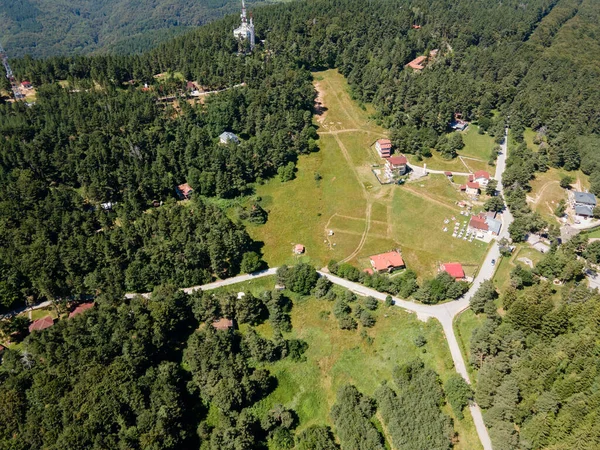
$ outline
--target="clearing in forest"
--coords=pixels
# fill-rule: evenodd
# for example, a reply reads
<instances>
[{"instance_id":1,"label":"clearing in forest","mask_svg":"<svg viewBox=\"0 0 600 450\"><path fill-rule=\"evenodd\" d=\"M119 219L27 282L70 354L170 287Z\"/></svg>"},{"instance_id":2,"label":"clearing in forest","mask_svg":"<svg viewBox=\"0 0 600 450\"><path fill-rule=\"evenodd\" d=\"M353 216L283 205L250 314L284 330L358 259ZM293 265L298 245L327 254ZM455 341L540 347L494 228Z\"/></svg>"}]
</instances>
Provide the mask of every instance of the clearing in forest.
<instances>
[{"instance_id":1,"label":"clearing in forest","mask_svg":"<svg viewBox=\"0 0 600 450\"><path fill-rule=\"evenodd\" d=\"M392 373L395 366L419 357L429 367L436 371L443 382L454 373L451 356L440 324L436 321L421 322L414 315L397 308L389 308L381 303L376 311L371 312L377 321L372 328L360 327L356 330L341 330L333 313L334 302L310 297L303 297L284 291L294 299L291 313L292 331L284 334L285 339L300 339L308 343L308 347L303 360L295 361L288 358L264 366L278 379L277 387L272 393L253 407L260 418L277 403L296 410L299 420L298 432L311 425L327 425L333 427L329 412L334 403L337 390L344 384L354 384L363 394L372 395L383 381L392 382ZM459 437L454 448L460 450L481 448L470 414L465 414L464 420L457 420L448 404L443 407L445 413L454 418L454 427ZM271 289L275 282L274 276L223 288L229 292L248 291L258 295L265 289ZM272 339L274 331L268 321L255 329L264 337ZM415 345L416 336L423 336L428 343L421 349ZM249 325L241 325L240 332L245 333ZM361 297L352 307L362 302ZM367 334L360 336L363 329Z\"/></svg>"},{"instance_id":2,"label":"clearing in forest","mask_svg":"<svg viewBox=\"0 0 600 450\"><path fill-rule=\"evenodd\" d=\"M471 267L471 271L475 271L485 252L487 245L478 241L470 242L452 237L451 231L443 221L454 217L466 220L456 202L463 198L445 176L434 176L401 186L380 184L372 171L372 165L383 163L372 146L376 140L387 136L387 132L371 118L373 111L370 106L361 108L351 97L349 87L344 77L335 70L314 73L316 88L318 92L315 121L318 126L320 152L299 157L295 179L284 183L275 178L256 188L262 205L270 214L266 225L249 225L248 230L253 238L264 243L263 253L270 266L293 263L299 258L311 261L318 266L323 266L331 259L349 262L362 269L368 267L370 255L398 248L403 252L408 267L416 270L421 277L429 277L436 274L438 262L459 261ZM298 242L306 247L306 255L294 256L291 248Z\"/></svg>"}]
</instances>

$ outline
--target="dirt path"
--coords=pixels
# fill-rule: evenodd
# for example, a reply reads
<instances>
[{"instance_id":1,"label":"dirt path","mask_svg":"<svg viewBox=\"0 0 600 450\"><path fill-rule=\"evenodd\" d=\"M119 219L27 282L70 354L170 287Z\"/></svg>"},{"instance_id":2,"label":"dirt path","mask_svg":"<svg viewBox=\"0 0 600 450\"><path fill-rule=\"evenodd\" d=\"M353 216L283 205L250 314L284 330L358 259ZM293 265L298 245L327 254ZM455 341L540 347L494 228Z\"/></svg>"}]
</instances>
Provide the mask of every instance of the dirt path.
<instances>
[{"instance_id":1,"label":"dirt path","mask_svg":"<svg viewBox=\"0 0 600 450\"><path fill-rule=\"evenodd\" d=\"M535 198L529 197L530 198L533 205L537 205L540 201L543 195L543 194L548 187L554 184L559 184L559 182L557 181L550 181L545 184L544 184L540 190L537 194Z\"/></svg>"},{"instance_id":2,"label":"dirt path","mask_svg":"<svg viewBox=\"0 0 600 450\"><path fill-rule=\"evenodd\" d=\"M414 189L405 184L404 189L410 192L414 195L421 198L431 201L441 206L445 207L452 210L452 206L425 194Z\"/></svg>"}]
</instances>

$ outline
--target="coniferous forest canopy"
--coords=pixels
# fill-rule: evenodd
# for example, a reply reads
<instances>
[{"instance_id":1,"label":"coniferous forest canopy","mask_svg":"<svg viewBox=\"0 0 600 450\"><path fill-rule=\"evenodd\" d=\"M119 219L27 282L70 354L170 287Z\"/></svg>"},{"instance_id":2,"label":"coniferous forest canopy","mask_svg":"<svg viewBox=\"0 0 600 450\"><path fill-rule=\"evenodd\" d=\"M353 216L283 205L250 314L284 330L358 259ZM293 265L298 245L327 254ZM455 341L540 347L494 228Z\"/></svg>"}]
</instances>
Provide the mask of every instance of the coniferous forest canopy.
<instances>
[{"instance_id":1,"label":"coniferous forest canopy","mask_svg":"<svg viewBox=\"0 0 600 450\"><path fill-rule=\"evenodd\" d=\"M257 38L265 40L252 55L239 56L231 32L238 19L232 16L187 33L140 55L62 56L10 60L18 78L31 80L38 89L36 105L0 103L0 274L0 302L3 309L38 301L97 296L99 309L28 338L26 355L7 351L0 375L0 409L10 420L0 425L1 447L12 448L106 448L255 448L274 438L281 447L337 449L332 430L316 426L294 433L295 414L282 406L265 417L254 417L248 408L270 392L276 382L261 362L287 357L296 346L284 340L286 301L270 291L238 312L232 299L180 294L174 289L240 273L260 254L260 243L251 241L242 224L231 220L219 206L294 163L299 155L319 150L311 115L315 96L309 70L337 67L348 80L357 101L372 102L400 152L426 156L435 148L455 112L478 122L485 131L500 140L508 123L514 142L504 176L506 200L516 218L509 231L516 242L529 232L546 229L552 238L558 233L525 203L533 175L549 168L580 169L590 177L591 191L600 194L600 4L593 0L397 0L313 0L256 9ZM473 334L471 365L479 371L475 398L482 407L495 448L599 448L597 336L600 298L579 284L579 258L597 260L598 248L576 241L569 247L554 248L532 271L520 269L511 274L511 289L499 295L505 316L495 313L492 290L479 294L476 312L485 315L484 325ZM342 448L379 448L383 437L370 420L378 410L396 448L428 448L430 438L442 449L452 446L451 423L439 408L446 394L454 409L461 386L441 388L435 373L417 361L395 369L394 384L383 386L372 399L350 386L340 390L331 415L333 431ZM154 74L175 71L205 87L217 89L247 84L209 97L204 104L191 105L181 99L176 107L157 102L157 97L179 92L186 84L177 78L159 84ZM269 317L279 331L271 343L254 334L215 332L209 323L222 315L255 325ZM437 48L440 52L433 65L418 75L403 68L410 59ZM533 153L522 141L526 126L543 134L545 145ZM176 203L175 186L187 181L195 190L191 202ZM288 282L305 295L316 281L303 266L301 279ZM125 291L144 291L159 287L151 300L120 301ZM222 131L232 131L242 138L240 145L217 143ZM223 421L216 425L205 420L209 408L222 408ZM556 291L537 280L559 278L566 286ZM396 410L411 411L414 422L405 422ZM145 82L153 87L148 93L139 89Z\"/></svg>"},{"instance_id":2,"label":"coniferous forest canopy","mask_svg":"<svg viewBox=\"0 0 600 450\"><path fill-rule=\"evenodd\" d=\"M138 0L134 2L129 0L64 0L59 2L50 0L17 0L0 2L0 40L11 56L18 57L29 55L39 58L55 55L88 54L93 52L130 53L140 53L153 47L159 42L163 42L194 27L204 24L228 14L238 12L241 2L237 0ZM255 5L270 3L247 0L246 4Z\"/></svg>"}]
</instances>

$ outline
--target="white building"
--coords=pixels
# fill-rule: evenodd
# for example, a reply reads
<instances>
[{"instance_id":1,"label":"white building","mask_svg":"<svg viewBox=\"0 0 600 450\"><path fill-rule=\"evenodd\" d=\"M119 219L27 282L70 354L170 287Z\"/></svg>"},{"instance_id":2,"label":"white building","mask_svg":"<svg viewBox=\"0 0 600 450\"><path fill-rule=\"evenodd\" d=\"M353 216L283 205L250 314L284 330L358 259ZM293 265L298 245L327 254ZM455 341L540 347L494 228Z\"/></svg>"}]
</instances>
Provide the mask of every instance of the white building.
<instances>
[{"instance_id":1,"label":"white building","mask_svg":"<svg viewBox=\"0 0 600 450\"><path fill-rule=\"evenodd\" d=\"M247 40L250 45L250 49L253 50L255 46L255 33L253 19L251 16L249 21L247 20L245 4L244 0L242 1L241 25L233 31L234 37L241 42Z\"/></svg>"},{"instance_id":2,"label":"white building","mask_svg":"<svg viewBox=\"0 0 600 450\"><path fill-rule=\"evenodd\" d=\"M225 145L230 143L231 142L238 144L240 143L238 136L231 132L226 131L222 133L219 137L220 143Z\"/></svg>"}]
</instances>

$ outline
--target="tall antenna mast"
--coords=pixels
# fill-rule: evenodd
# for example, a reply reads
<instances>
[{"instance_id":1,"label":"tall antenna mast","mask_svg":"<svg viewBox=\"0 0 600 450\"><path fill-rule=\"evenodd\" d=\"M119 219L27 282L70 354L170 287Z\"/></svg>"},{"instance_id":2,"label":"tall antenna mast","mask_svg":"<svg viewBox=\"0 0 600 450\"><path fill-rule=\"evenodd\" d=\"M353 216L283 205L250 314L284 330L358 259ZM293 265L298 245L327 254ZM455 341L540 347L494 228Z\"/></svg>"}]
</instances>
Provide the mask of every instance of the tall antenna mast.
<instances>
[{"instance_id":1,"label":"tall antenna mast","mask_svg":"<svg viewBox=\"0 0 600 450\"><path fill-rule=\"evenodd\" d=\"M8 61L8 55L0 43L0 58L4 67L6 73L6 77L10 82L14 97L15 101L20 100L24 98L24 96L21 92Z\"/></svg>"}]
</instances>

